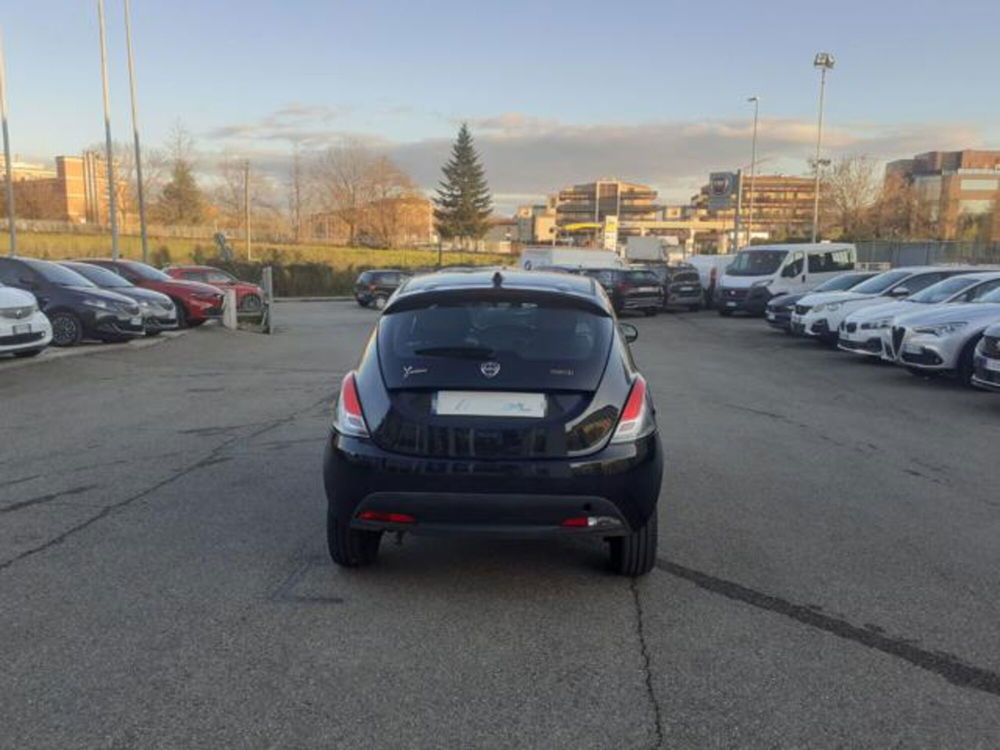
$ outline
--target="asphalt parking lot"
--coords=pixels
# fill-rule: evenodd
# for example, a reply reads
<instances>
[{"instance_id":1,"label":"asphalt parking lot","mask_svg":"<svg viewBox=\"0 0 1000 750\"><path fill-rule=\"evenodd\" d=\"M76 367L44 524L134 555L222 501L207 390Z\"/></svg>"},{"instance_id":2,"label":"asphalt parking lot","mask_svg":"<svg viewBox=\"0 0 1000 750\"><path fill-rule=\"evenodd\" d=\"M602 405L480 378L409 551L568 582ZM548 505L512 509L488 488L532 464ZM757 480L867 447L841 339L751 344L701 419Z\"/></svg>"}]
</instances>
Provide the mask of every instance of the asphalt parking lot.
<instances>
[{"instance_id":1,"label":"asphalt parking lot","mask_svg":"<svg viewBox=\"0 0 1000 750\"><path fill-rule=\"evenodd\" d=\"M16 368L0 361L0 742L3 748L128 747L538 747L996 747L1000 731L1000 496L996 484L1000 397L910 375L768 331L760 320L722 319L709 312L630 319L641 331L633 350L653 390L668 458L660 506L661 551L657 570L635 583L603 571L604 549L588 542L539 543L414 539L385 543L379 565L350 573L333 568L326 557L320 462L334 392L365 341L376 314L345 302L279 304L279 334L270 337L209 327L140 351L113 349Z\"/></svg>"}]
</instances>

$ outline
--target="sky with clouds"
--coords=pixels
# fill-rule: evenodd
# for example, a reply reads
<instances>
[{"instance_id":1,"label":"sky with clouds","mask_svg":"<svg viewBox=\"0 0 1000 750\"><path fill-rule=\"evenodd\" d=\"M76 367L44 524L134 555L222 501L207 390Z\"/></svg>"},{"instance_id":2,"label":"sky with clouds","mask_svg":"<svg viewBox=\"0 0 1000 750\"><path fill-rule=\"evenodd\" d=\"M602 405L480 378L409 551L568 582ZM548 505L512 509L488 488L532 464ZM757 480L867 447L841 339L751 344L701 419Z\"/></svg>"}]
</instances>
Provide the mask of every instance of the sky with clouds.
<instances>
[{"instance_id":1,"label":"sky with clouds","mask_svg":"<svg viewBox=\"0 0 1000 750\"><path fill-rule=\"evenodd\" d=\"M424 188L433 188L459 122L470 122L500 209L531 201L563 185L609 175L652 184L670 201L683 201L699 189L709 171L744 167L750 160L751 94L761 99L760 170L802 174L814 147L818 76L810 63L817 50L832 51L838 62L828 79L826 144L831 155L858 153L888 160L935 148L1000 147L1000 109L996 93L996 31L1000 24L998 0L843 0L824 3L778 0L691 2L635 0L629 3L506 0L483 3L441 0L351 3L331 0L132 0L142 129L146 143L157 144L178 119L195 135L205 171L220 153L247 156L262 168L281 176L296 145L308 153L353 137L393 156ZM9 112L13 151L27 160L47 160L57 153L76 153L103 138L96 3L88 0L35 0L5 3L0 19L7 60ZM107 0L114 132L117 139L129 138L128 91L121 0Z\"/></svg>"}]
</instances>

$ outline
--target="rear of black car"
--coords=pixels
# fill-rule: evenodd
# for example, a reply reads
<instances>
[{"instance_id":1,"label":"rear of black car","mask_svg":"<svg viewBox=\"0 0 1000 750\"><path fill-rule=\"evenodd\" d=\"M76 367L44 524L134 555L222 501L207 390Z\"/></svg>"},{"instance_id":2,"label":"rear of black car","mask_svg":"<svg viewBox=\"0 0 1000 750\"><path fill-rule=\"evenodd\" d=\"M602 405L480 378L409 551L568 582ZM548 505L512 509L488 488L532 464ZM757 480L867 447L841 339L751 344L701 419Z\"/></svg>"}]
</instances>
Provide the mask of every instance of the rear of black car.
<instances>
[{"instance_id":1,"label":"rear of black car","mask_svg":"<svg viewBox=\"0 0 1000 750\"><path fill-rule=\"evenodd\" d=\"M653 271L646 269L584 269L584 274L596 279L605 290L612 302L615 312L620 313L627 311L642 312L648 315L654 315L663 307L664 293L660 280Z\"/></svg>"},{"instance_id":2,"label":"rear of black car","mask_svg":"<svg viewBox=\"0 0 1000 750\"><path fill-rule=\"evenodd\" d=\"M519 537L593 535L611 540L612 562L620 572L633 575L647 572L655 557L656 507L663 461L650 398L604 300L535 289L445 289L397 296L383 314L359 364L342 385L336 422L326 452L324 472L329 505L328 536L333 560L347 566L373 561L381 533L390 530L427 534L470 533Z\"/></svg>"},{"instance_id":3,"label":"rear of black car","mask_svg":"<svg viewBox=\"0 0 1000 750\"><path fill-rule=\"evenodd\" d=\"M362 272L356 280L354 293L357 303L364 307L374 307L381 310L387 300L404 281L410 276L402 271L386 269L388 270L371 270Z\"/></svg>"}]
</instances>

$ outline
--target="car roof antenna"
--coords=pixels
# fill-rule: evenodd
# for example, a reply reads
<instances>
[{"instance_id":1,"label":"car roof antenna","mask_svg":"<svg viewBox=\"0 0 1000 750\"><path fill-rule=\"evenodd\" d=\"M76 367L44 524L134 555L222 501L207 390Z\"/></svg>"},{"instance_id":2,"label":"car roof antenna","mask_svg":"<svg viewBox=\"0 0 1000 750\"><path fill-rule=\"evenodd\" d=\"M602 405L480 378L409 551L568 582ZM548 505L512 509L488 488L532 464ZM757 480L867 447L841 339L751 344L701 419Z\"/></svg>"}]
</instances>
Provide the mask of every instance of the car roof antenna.
<instances>
[{"instance_id":1,"label":"car roof antenna","mask_svg":"<svg viewBox=\"0 0 1000 750\"><path fill-rule=\"evenodd\" d=\"M496 271L492 278L493 286L498 288L502 285L503 277L500 271Z\"/></svg>"}]
</instances>

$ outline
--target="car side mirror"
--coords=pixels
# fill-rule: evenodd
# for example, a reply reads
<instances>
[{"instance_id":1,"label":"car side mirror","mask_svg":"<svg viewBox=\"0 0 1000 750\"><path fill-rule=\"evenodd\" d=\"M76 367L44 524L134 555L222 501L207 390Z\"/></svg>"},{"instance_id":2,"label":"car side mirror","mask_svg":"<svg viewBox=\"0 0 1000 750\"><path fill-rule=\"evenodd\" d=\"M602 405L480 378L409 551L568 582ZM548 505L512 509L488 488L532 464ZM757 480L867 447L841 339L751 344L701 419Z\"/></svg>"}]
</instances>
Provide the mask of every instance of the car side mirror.
<instances>
[{"instance_id":1,"label":"car side mirror","mask_svg":"<svg viewBox=\"0 0 1000 750\"><path fill-rule=\"evenodd\" d=\"M904 285L905 286L899 286L895 288L890 291L890 296L895 297L905 297L910 295L911 293L908 287Z\"/></svg>"},{"instance_id":2,"label":"car side mirror","mask_svg":"<svg viewBox=\"0 0 1000 750\"><path fill-rule=\"evenodd\" d=\"M637 340L638 336L638 330L634 325L627 323L619 323L619 328L627 343L631 344Z\"/></svg>"}]
</instances>

